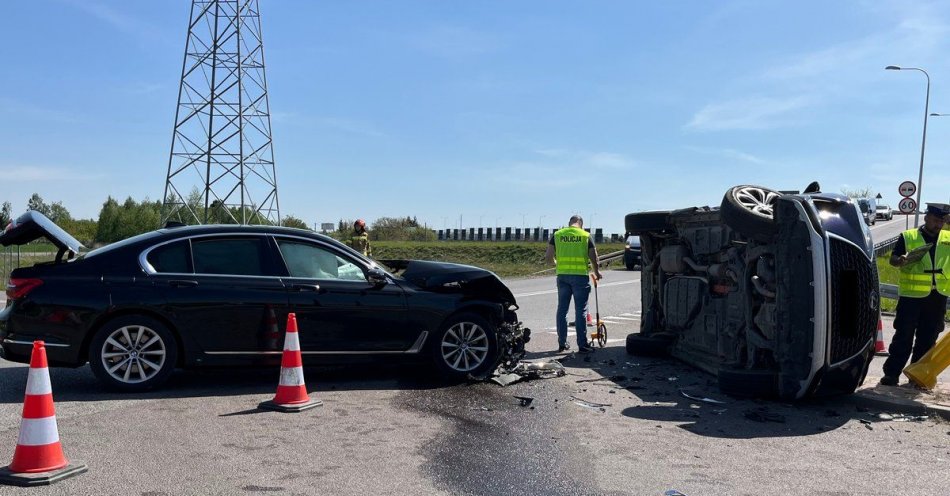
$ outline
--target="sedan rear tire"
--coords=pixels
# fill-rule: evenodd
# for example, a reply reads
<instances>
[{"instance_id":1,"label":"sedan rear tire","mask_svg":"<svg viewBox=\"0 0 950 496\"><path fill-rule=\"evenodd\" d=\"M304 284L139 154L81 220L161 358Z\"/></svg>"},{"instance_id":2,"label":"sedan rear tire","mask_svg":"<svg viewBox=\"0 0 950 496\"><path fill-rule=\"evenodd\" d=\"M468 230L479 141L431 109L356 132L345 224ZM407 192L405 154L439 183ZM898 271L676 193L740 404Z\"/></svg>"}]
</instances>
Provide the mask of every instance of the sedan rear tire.
<instances>
[{"instance_id":1,"label":"sedan rear tire","mask_svg":"<svg viewBox=\"0 0 950 496\"><path fill-rule=\"evenodd\" d=\"M130 315L117 318L108 322L97 331L89 346L89 362L93 372L108 388L120 391L131 392L143 391L159 386L169 378L177 362L177 343L175 337L161 322L149 317L138 315Z\"/></svg>"},{"instance_id":2,"label":"sedan rear tire","mask_svg":"<svg viewBox=\"0 0 950 496\"><path fill-rule=\"evenodd\" d=\"M497 336L495 326L479 315L471 313L463 313L450 318L437 333L432 349L432 357L436 367L448 378L459 379L471 376L478 377L490 372L498 362Z\"/></svg>"}]
</instances>

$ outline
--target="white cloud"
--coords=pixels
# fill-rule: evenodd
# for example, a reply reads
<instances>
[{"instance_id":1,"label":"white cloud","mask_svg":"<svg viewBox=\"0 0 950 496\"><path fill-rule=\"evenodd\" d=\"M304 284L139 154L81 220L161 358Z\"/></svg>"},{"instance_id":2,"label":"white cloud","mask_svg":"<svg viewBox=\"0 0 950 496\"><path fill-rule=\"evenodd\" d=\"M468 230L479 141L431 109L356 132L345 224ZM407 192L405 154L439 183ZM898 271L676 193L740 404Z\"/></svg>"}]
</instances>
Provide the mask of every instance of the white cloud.
<instances>
[{"instance_id":1,"label":"white cloud","mask_svg":"<svg viewBox=\"0 0 950 496\"><path fill-rule=\"evenodd\" d=\"M16 119L28 119L47 122L66 123L76 123L80 120L73 115L60 111L35 105L29 102L25 102L8 98L0 98L0 116L10 117Z\"/></svg>"},{"instance_id":2,"label":"white cloud","mask_svg":"<svg viewBox=\"0 0 950 496\"><path fill-rule=\"evenodd\" d=\"M429 30L412 36L409 41L414 47L424 52L434 55L448 58L465 57L493 52L498 50L502 45L499 39L492 34L471 29L463 26L441 25Z\"/></svg>"},{"instance_id":3,"label":"white cloud","mask_svg":"<svg viewBox=\"0 0 950 496\"><path fill-rule=\"evenodd\" d=\"M556 148L549 149L536 149L535 153L554 160L560 164L565 165L597 168L598 169L627 169L635 166L635 162L630 158L618 153L603 151L595 152L583 150L575 150Z\"/></svg>"},{"instance_id":4,"label":"white cloud","mask_svg":"<svg viewBox=\"0 0 950 496\"><path fill-rule=\"evenodd\" d=\"M754 155L742 151L729 148L717 148L690 146L685 147L692 151L704 154L719 156L724 158L737 160L759 165L766 164L767 161Z\"/></svg>"},{"instance_id":5,"label":"white cloud","mask_svg":"<svg viewBox=\"0 0 950 496\"><path fill-rule=\"evenodd\" d=\"M118 30L127 34L138 35L153 33L156 31L154 27L143 21L119 11L107 5L91 0L67 0L67 2L75 7L80 9Z\"/></svg>"},{"instance_id":6,"label":"white cloud","mask_svg":"<svg viewBox=\"0 0 950 496\"><path fill-rule=\"evenodd\" d=\"M322 117L315 120L319 125L325 127L348 133L374 137L384 137L387 135L379 130L371 123L349 119L330 117Z\"/></svg>"},{"instance_id":7,"label":"white cloud","mask_svg":"<svg viewBox=\"0 0 950 496\"><path fill-rule=\"evenodd\" d=\"M791 114L814 103L810 97L801 95L786 98L762 96L736 99L722 102L709 104L696 113L686 127L698 131L747 130L756 130L773 128L791 124L796 121Z\"/></svg>"},{"instance_id":8,"label":"white cloud","mask_svg":"<svg viewBox=\"0 0 950 496\"><path fill-rule=\"evenodd\" d=\"M913 66L937 59L945 51L950 25L946 20L945 7L927 2L874 1L863 4L864 11L878 15L886 24L864 36L838 42L820 49L791 55L737 80L741 81L731 92L744 96L710 103L696 113L685 128L699 131L756 130L796 125L806 122L799 110L821 104L849 104L866 97L873 85L879 85L882 78L888 77L883 69L888 64ZM857 104L867 104L863 99Z\"/></svg>"},{"instance_id":9,"label":"white cloud","mask_svg":"<svg viewBox=\"0 0 950 496\"><path fill-rule=\"evenodd\" d=\"M126 92L133 95L145 95L153 93L158 91L164 88L164 84L153 83L139 82L130 84L128 88L126 88Z\"/></svg>"},{"instance_id":10,"label":"white cloud","mask_svg":"<svg viewBox=\"0 0 950 496\"><path fill-rule=\"evenodd\" d=\"M5 182L66 181L72 181L91 178L91 176L70 168L41 166L16 165L14 166L0 166L0 177Z\"/></svg>"}]
</instances>

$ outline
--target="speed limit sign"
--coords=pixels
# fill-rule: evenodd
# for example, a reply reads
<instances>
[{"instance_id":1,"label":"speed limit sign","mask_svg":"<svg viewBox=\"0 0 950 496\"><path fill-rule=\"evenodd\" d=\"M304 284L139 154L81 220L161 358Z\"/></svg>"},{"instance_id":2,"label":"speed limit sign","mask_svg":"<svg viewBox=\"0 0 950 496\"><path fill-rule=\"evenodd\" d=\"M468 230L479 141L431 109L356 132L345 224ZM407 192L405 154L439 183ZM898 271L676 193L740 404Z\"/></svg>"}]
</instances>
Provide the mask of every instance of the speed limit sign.
<instances>
[{"instance_id":1,"label":"speed limit sign","mask_svg":"<svg viewBox=\"0 0 950 496\"><path fill-rule=\"evenodd\" d=\"M899 186L899 194L903 197L909 197L913 196L916 192L917 188L915 183L911 181L903 181Z\"/></svg>"},{"instance_id":2,"label":"speed limit sign","mask_svg":"<svg viewBox=\"0 0 950 496\"><path fill-rule=\"evenodd\" d=\"M900 212L904 214L909 214L915 212L917 208L917 203L914 199L910 198L903 198L898 204Z\"/></svg>"}]
</instances>

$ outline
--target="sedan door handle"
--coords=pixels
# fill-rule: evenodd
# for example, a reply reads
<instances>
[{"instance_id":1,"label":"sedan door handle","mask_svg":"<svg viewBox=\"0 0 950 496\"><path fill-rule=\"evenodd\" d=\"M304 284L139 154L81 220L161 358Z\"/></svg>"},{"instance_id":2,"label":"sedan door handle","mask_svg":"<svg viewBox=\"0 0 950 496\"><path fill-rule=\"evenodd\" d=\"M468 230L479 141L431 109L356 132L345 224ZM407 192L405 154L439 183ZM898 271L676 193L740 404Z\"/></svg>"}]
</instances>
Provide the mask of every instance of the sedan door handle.
<instances>
[{"instance_id":1,"label":"sedan door handle","mask_svg":"<svg viewBox=\"0 0 950 496\"><path fill-rule=\"evenodd\" d=\"M320 292L320 286L315 284L293 284L289 287L293 290L301 292Z\"/></svg>"},{"instance_id":2,"label":"sedan door handle","mask_svg":"<svg viewBox=\"0 0 950 496\"><path fill-rule=\"evenodd\" d=\"M168 284L172 287L198 287L198 282L193 280L171 280Z\"/></svg>"}]
</instances>

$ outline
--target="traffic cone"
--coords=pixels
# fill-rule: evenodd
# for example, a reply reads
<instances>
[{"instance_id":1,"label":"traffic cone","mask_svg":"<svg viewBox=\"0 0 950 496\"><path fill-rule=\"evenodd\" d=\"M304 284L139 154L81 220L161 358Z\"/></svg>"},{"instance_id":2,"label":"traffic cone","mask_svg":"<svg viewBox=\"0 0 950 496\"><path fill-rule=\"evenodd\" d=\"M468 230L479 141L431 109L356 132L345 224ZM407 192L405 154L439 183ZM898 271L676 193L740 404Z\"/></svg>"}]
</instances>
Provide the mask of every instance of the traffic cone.
<instances>
[{"instance_id":1,"label":"traffic cone","mask_svg":"<svg viewBox=\"0 0 950 496\"><path fill-rule=\"evenodd\" d=\"M49 485L58 481L88 471L84 464L70 464L65 458L59 438L44 341L34 341L18 438L12 462L6 467L0 468L0 484L27 486Z\"/></svg>"},{"instance_id":2,"label":"traffic cone","mask_svg":"<svg viewBox=\"0 0 950 496\"><path fill-rule=\"evenodd\" d=\"M875 347L874 351L876 356L889 356L887 349L884 342L883 331L883 324L882 319L879 318L875 343Z\"/></svg>"},{"instance_id":3,"label":"traffic cone","mask_svg":"<svg viewBox=\"0 0 950 496\"><path fill-rule=\"evenodd\" d=\"M590 312L587 312L586 318L586 322L587 326L593 326L594 324L592 316Z\"/></svg>"},{"instance_id":4,"label":"traffic cone","mask_svg":"<svg viewBox=\"0 0 950 496\"><path fill-rule=\"evenodd\" d=\"M926 353L917 361L904 368L903 373L916 385L926 389L931 390L937 385L937 378L950 364L950 333L942 338Z\"/></svg>"},{"instance_id":5,"label":"traffic cone","mask_svg":"<svg viewBox=\"0 0 950 496\"><path fill-rule=\"evenodd\" d=\"M322 401L312 400L307 393L304 378L296 318L294 313L289 313L282 357L280 376L276 394L273 400L260 403L259 408L284 412L299 412L322 405Z\"/></svg>"}]
</instances>

